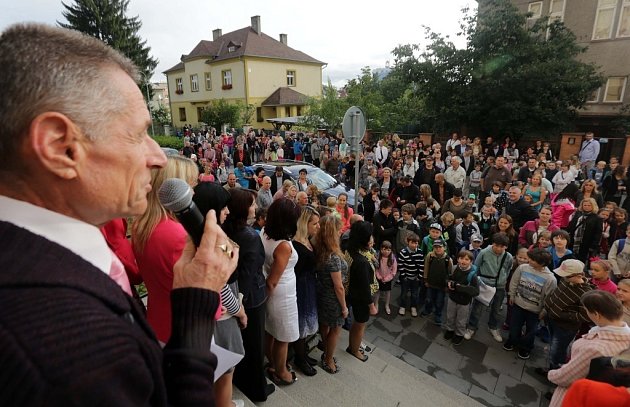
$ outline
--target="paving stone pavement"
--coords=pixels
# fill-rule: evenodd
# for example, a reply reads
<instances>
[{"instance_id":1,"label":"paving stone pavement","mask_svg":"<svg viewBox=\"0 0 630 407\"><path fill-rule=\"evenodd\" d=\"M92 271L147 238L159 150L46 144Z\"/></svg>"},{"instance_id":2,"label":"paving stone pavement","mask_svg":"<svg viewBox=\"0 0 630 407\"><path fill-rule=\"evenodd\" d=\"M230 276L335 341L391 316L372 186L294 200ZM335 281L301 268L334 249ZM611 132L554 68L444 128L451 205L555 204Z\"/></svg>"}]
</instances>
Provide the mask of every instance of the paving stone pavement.
<instances>
[{"instance_id":1,"label":"paving stone pavement","mask_svg":"<svg viewBox=\"0 0 630 407\"><path fill-rule=\"evenodd\" d=\"M487 326L488 312L484 313L477 332L470 341L465 340L458 347L443 338L444 329L433 324L433 319L419 317L411 317L408 309L406 316L399 316L397 304L398 288L394 287L392 294L391 315L386 315L381 302L378 316L371 318L365 333L365 340L384 350L485 405L492 406L548 407L548 402L543 395L552 389L544 379L535 373L535 367L545 367L549 347L537 337L534 351L528 360L519 359L515 351L509 352L504 350L501 343L496 342L489 332ZM501 331L505 340L508 331Z\"/></svg>"}]
</instances>

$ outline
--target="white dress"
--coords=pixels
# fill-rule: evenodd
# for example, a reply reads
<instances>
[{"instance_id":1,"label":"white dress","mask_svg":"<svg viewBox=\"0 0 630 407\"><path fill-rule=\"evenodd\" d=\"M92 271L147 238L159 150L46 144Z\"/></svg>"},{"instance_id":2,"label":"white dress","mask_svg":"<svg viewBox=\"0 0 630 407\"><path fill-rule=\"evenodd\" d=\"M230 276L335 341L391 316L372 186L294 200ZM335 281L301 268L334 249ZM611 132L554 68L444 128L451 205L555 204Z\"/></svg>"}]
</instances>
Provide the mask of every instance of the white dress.
<instances>
[{"instance_id":1,"label":"white dress","mask_svg":"<svg viewBox=\"0 0 630 407\"><path fill-rule=\"evenodd\" d=\"M284 342L293 342L299 339L299 328L298 311L296 289L296 278L294 268L298 260L298 255L290 241L286 241L291 247L291 254L288 263L273 292L267 299L266 310L265 328L267 332L277 340ZM278 241L268 238L263 229L260 234L265 251L264 276L268 278L273 260L273 254L276 247L285 240Z\"/></svg>"}]
</instances>

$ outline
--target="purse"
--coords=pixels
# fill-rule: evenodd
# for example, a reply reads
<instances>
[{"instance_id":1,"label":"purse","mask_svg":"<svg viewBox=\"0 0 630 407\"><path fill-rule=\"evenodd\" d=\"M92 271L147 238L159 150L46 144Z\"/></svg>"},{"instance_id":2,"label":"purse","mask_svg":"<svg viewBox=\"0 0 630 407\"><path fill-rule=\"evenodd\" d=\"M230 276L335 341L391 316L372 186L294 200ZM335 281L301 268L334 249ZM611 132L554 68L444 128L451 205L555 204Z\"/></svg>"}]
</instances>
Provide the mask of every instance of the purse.
<instances>
[{"instance_id":1,"label":"purse","mask_svg":"<svg viewBox=\"0 0 630 407\"><path fill-rule=\"evenodd\" d=\"M496 288L488 285L478 276L477 278L478 280L479 295L475 299L484 305L489 306L493 299L496 292ZM495 277L495 287L498 281L499 277L507 255L507 253L504 253L501 260L499 268L497 271L497 276Z\"/></svg>"}]
</instances>

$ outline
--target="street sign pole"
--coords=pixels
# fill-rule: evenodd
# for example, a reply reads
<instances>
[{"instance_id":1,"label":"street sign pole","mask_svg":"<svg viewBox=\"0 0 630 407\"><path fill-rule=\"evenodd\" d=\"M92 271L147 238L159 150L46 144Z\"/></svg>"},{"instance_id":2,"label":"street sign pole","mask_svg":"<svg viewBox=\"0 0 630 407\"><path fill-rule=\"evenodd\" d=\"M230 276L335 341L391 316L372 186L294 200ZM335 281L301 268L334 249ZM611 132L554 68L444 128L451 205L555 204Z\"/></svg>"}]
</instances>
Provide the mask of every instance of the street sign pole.
<instances>
[{"instance_id":1,"label":"street sign pole","mask_svg":"<svg viewBox=\"0 0 630 407\"><path fill-rule=\"evenodd\" d=\"M357 133L360 129L359 120L360 113L354 112L352 119L353 139L352 141L354 146L353 150L355 151L355 174L354 187L355 191L354 202L354 212L358 214L359 198L359 185L360 145L360 140L362 136Z\"/></svg>"}]
</instances>

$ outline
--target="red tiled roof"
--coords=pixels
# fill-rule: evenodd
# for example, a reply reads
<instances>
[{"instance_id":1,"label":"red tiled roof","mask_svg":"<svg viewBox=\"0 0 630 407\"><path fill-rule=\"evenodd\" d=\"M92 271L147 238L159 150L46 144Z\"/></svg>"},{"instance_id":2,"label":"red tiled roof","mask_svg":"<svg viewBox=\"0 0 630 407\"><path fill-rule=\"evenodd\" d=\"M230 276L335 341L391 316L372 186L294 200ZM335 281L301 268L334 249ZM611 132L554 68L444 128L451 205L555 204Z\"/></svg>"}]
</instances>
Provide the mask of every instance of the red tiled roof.
<instances>
[{"instance_id":1,"label":"red tiled roof","mask_svg":"<svg viewBox=\"0 0 630 407\"><path fill-rule=\"evenodd\" d=\"M303 94L292 89L288 87L281 87L276 90L266 99L261 103L261 106L274 106L297 105L305 105L306 103L307 97Z\"/></svg>"}]
</instances>

